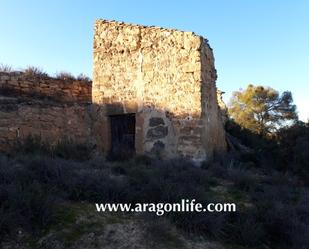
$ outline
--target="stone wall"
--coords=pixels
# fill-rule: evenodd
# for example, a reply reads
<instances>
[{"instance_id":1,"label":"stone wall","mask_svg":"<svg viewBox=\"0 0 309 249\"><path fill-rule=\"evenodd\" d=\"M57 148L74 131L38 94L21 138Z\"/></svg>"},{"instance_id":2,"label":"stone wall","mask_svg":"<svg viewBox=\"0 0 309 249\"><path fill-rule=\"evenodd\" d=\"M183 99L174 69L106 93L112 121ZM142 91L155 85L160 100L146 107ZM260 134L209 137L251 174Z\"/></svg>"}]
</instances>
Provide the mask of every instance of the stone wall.
<instances>
[{"instance_id":1,"label":"stone wall","mask_svg":"<svg viewBox=\"0 0 309 249\"><path fill-rule=\"evenodd\" d=\"M13 72L9 73L5 72L0 72L0 93L7 94L11 93L15 95L17 94L20 96L31 96L36 97L47 98L62 102L67 102L84 103L91 102L91 92L92 83L88 81L83 81L71 79L59 79L46 76L32 75L28 75L22 72Z\"/></svg>"},{"instance_id":2,"label":"stone wall","mask_svg":"<svg viewBox=\"0 0 309 249\"><path fill-rule=\"evenodd\" d=\"M224 131L216 96L216 73L212 51L205 39L190 32L184 32L176 30L127 24L111 21L98 20L95 25L93 85L89 82L70 79L58 79L16 72L8 73L0 72L0 150L7 150L16 140L25 138L29 135L38 135L44 140L53 144L63 139L70 139L77 143L85 143L93 145L99 153L106 153L110 150L111 142L111 115L135 113L135 149L138 154L151 153L166 157L181 156L196 159L210 158L216 153L224 152L226 147Z\"/></svg>"},{"instance_id":3,"label":"stone wall","mask_svg":"<svg viewBox=\"0 0 309 249\"><path fill-rule=\"evenodd\" d=\"M224 126L225 125L228 119L228 108L223 99L223 94L226 93L219 90L217 90L217 99L220 111L221 111L221 115Z\"/></svg>"},{"instance_id":4,"label":"stone wall","mask_svg":"<svg viewBox=\"0 0 309 249\"><path fill-rule=\"evenodd\" d=\"M17 140L22 141L30 135L33 136L39 136L42 140L54 145L61 140L68 139L77 143L82 143L87 144L91 143L91 117L89 113L90 105L71 105L32 99L31 101L24 101L19 98L11 97L6 97L0 96L0 151L9 151Z\"/></svg>"},{"instance_id":5,"label":"stone wall","mask_svg":"<svg viewBox=\"0 0 309 249\"><path fill-rule=\"evenodd\" d=\"M156 27L148 27L123 23L112 21L98 20L95 25L94 46L94 61L92 97L94 103L102 107L100 113L100 122L93 134L101 134L104 141L101 145L103 149L108 150L110 136L109 138L108 116L115 114L136 113L136 153L155 152L159 151L168 156L174 156L181 155L187 157L198 159L212 156L215 151L224 151L226 146L223 126L220 118L216 96L216 73L212 51L206 40L194 33Z\"/></svg>"},{"instance_id":6,"label":"stone wall","mask_svg":"<svg viewBox=\"0 0 309 249\"><path fill-rule=\"evenodd\" d=\"M216 84L217 75L214 63L214 58L212 50L205 40L202 42L200 54L201 58L201 89L202 117L202 140L203 146L207 152L213 155L215 154L219 154L225 151L227 147L225 137L224 122L222 118L222 114L220 108L218 104L218 100Z\"/></svg>"},{"instance_id":7,"label":"stone wall","mask_svg":"<svg viewBox=\"0 0 309 249\"><path fill-rule=\"evenodd\" d=\"M58 79L46 76L34 75L28 75L22 72L0 72L0 151L9 151L17 140L21 141L30 136L39 136L42 140L51 144L55 144L64 139L68 139L76 143L83 143L87 144L91 143L91 89L92 85L91 82L71 79Z\"/></svg>"}]
</instances>

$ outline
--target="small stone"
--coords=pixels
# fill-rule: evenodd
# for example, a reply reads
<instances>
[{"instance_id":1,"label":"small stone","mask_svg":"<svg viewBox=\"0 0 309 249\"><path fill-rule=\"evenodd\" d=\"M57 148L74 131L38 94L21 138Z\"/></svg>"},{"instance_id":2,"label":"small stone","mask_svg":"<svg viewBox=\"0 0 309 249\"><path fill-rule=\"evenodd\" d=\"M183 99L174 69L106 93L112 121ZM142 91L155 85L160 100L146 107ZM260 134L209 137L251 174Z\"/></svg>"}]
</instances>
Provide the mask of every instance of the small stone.
<instances>
[{"instance_id":1,"label":"small stone","mask_svg":"<svg viewBox=\"0 0 309 249\"><path fill-rule=\"evenodd\" d=\"M158 126L154 128L149 129L147 133L147 138L152 139L156 139L165 138L163 137L167 136L168 132L168 127L166 126L160 126L162 125Z\"/></svg>"},{"instance_id":2,"label":"small stone","mask_svg":"<svg viewBox=\"0 0 309 249\"><path fill-rule=\"evenodd\" d=\"M149 126L152 127L161 125L165 125L164 120L161 118L155 117L151 117L153 118L150 118L149 122Z\"/></svg>"}]
</instances>

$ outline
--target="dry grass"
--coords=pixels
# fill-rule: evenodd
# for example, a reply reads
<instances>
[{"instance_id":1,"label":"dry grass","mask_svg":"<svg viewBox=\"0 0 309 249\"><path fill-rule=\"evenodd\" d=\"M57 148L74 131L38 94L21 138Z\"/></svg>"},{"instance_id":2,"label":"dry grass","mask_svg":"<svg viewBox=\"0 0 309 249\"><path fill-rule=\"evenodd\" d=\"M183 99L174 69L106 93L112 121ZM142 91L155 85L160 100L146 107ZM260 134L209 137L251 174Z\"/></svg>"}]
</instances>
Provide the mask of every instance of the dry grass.
<instances>
[{"instance_id":1,"label":"dry grass","mask_svg":"<svg viewBox=\"0 0 309 249\"><path fill-rule=\"evenodd\" d=\"M76 77L72 74L68 72L62 71L58 73L57 72L56 77L57 79L68 80L76 80Z\"/></svg>"},{"instance_id":2,"label":"dry grass","mask_svg":"<svg viewBox=\"0 0 309 249\"><path fill-rule=\"evenodd\" d=\"M0 72L8 72L6 73L12 72L12 67L8 65L4 64L0 64Z\"/></svg>"},{"instance_id":3,"label":"dry grass","mask_svg":"<svg viewBox=\"0 0 309 249\"><path fill-rule=\"evenodd\" d=\"M29 76L44 77L48 77L48 74L45 72L40 68L32 66L28 66L24 71L24 75Z\"/></svg>"}]
</instances>

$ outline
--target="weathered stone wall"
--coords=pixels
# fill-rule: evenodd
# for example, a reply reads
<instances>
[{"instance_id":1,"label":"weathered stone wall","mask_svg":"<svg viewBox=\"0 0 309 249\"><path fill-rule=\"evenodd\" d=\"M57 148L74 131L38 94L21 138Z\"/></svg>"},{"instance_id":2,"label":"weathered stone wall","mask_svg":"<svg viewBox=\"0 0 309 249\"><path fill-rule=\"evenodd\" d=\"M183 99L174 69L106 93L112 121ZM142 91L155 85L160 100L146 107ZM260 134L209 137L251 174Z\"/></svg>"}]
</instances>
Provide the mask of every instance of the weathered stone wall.
<instances>
[{"instance_id":1,"label":"weathered stone wall","mask_svg":"<svg viewBox=\"0 0 309 249\"><path fill-rule=\"evenodd\" d=\"M63 102L67 102L84 103L92 101L91 96L91 92L92 83L87 81L83 81L71 79L58 79L46 76L47 77L41 77L37 75L28 75L22 72L13 72L9 73L5 72L0 72L0 92L7 94L11 92L16 95L17 94L20 96L30 96L47 98Z\"/></svg>"},{"instance_id":2,"label":"weathered stone wall","mask_svg":"<svg viewBox=\"0 0 309 249\"><path fill-rule=\"evenodd\" d=\"M183 32L175 30L126 24L117 22L100 20L95 23L93 83L68 79L63 80L47 77L29 76L23 73L0 73L0 150L6 150L18 139L23 139L30 135L38 135L45 141L56 143L63 138L70 139L74 142L92 144L100 152L108 152L111 144L111 138L110 115L134 113L136 118L135 149L138 154L147 153L158 154L169 157L182 156L197 159L210 158L216 152L221 152L225 150L225 135L216 96L216 73L212 51L205 39L190 32Z\"/></svg>"},{"instance_id":3,"label":"weathered stone wall","mask_svg":"<svg viewBox=\"0 0 309 249\"><path fill-rule=\"evenodd\" d=\"M223 98L223 94L226 93L219 90L217 90L217 99L219 107L219 111L220 110L223 123L225 125L228 119L228 110L227 106L224 101Z\"/></svg>"},{"instance_id":4,"label":"weathered stone wall","mask_svg":"<svg viewBox=\"0 0 309 249\"><path fill-rule=\"evenodd\" d=\"M136 113L136 147L137 153L152 152L160 151L168 156L182 155L187 157L198 158L211 157L214 151L221 151L225 149L224 131L220 118L216 96L216 88L215 84L216 76L212 51L205 40L191 32L183 32L175 30L134 25L111 21L98 20L95 25L94 48L94 63L92 97L94 103L101 107L100 114L101 118L96 133L101 134L104 141L101 146L108 151L109 141L108 115L130 113Z\"/></svg>"},{"instance_id":5,"label":"weathered stone wall","mask_svg":"<svg viewBox=\"0 0 309 249\"><path fill-rule=\"evenodd\" d=\"M17 140L21 141L29 136L39 136L44 141L54 144L63 139L69 139L77 143L91 143L91 118L89 113L90 105L71 105L32 99L31 101L27 100L24 101L18 98L1 96L0 99L0 151L9 151Z\"/></svg>"},{"instance_id":6,"label":"weathered stone wall","mask_svg":"<svg viewBox=\"0 0 309 249\"><path fill-rule=\"evenodd\" d=\"M202 140L203 146L210 155L219 154L225 151L226 147L225 132L222 118L221 111L218 104L216 83L217 75L216 70L214 64L214 59L213 52L209 45L204 40L201 47L201 77L202 81L201 84L201 89L202 117Z\"/></svg>"}]
</instances>

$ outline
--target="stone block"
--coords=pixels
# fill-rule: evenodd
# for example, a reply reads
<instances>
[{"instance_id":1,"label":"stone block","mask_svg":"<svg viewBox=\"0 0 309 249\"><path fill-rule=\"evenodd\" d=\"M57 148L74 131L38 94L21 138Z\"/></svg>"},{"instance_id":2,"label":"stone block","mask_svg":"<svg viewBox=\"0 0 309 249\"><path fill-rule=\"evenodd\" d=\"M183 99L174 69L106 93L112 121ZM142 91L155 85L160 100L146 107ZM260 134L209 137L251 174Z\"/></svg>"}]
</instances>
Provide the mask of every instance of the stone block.
<instances>
[{"instance_id":1,"label":"stone block","mask_svg":"<svg viewBox=\"0 0 309 249\"><path fill-rule=\"evenodd\" d=\"M151 117L149 120L149 126L152 127L161 125L165 125L163 118L155 117Z\"/></svg>"},{"instance_id":2,"label":"stone block","mask_svg":"<svg viewBox=\"0 0 309 249\"><path fill-rule=\"evenodd\" d=\"M147 138L151 140L160 139L166 137L168 134L168 127L166 126L160 126L162 125L158 126L157 127L148 129L147 134Z\"/></svg>"}]
</instances>

